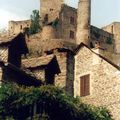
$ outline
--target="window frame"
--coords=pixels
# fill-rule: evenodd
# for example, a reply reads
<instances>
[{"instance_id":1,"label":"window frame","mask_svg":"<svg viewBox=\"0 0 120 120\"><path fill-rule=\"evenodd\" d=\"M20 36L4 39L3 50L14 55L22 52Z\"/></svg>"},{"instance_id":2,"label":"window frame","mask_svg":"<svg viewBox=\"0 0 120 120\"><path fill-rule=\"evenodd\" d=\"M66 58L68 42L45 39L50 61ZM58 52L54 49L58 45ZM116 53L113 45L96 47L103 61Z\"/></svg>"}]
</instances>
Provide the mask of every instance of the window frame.
<instances>
[{"instance_id":1,"label":"window frame","mask_svg":"<svg viewBox=\"0 0 120 120\"><path fill-rule=\"evenodd\" d=\"M80 77L80 96L83 97L90 95L90 74L87 74Z\"/></svg>"}]
</instances>

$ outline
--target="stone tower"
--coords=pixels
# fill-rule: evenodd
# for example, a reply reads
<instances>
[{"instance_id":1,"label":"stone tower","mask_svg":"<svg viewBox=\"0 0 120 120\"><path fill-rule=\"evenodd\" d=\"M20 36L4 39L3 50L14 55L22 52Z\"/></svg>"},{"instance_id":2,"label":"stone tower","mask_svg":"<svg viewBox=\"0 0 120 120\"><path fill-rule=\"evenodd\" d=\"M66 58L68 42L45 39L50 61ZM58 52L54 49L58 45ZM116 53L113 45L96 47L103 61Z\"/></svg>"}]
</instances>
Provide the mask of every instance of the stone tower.
<instances>
[{"instance_id":1,"label":"stone tower","mask_svg":"<svg viewBox=\"0 0 120 120\"><path fill-rule=\"evenodd\" d=\"M51 22L57 18L58 16L59 18L59 14L61 10L61 7L64 2L64 0L40 0L40 14L41 18L43 21L46 20L49 22Z\"/></svg>"},{"instance_id":2,"label":"stone tower","mask_svg":"<svg viewBox=\"0 0 120 120\"><path fill-rule=\"evenodd\" d=\"M82 42L87 45L89 45L90 35L90 28L91 14L91 0L79 0L78 6L77 21L77 29L76 38L76 42L78 45Z\"/></svg>"}]
</instances>

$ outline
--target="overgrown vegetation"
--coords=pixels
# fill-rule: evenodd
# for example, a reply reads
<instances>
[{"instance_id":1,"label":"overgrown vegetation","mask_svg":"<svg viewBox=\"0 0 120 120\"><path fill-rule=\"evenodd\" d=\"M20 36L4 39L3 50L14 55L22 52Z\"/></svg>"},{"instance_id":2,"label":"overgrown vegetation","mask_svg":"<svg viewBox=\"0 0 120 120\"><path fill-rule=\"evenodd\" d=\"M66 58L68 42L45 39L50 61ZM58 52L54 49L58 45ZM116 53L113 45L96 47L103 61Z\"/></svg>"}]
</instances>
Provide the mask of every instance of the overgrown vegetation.
<instances>
[{"instance_id":1,"label":"overgrown vegetation","mask_svg":"<svg viewBox=\"0 0 120 120\"><path fill-rule=\"evenodd\" d=\"M104 108L100 107L95 107L88 105L82 103L78 98L74 98L70 96L65 94L65 92L60 89L53 86L42 86L38 88L31 87L29 88L23 87L25 86L20 87L16 85L8 84L4 84L0 89L0 119L3 120L49 120L112 120L110 115L108 111Z\"/></svg>"},{"instance_id":2,"label":"overgrown vegetation","mask_svg":"<svg viewBox=\"0 0 120 120\"><path fill-rule=\"evenodd\" d=\"M109 36L106 40L106 43L111 45L113 43L111 38Z\"/></svg>"},{"instance_id":3,"label":"overgrown vegetation","mask_svg":"<svg viewBox=\"0 0 120 120\"><path fill-rule=\"evenodd\" d=\"M31 26L30 24L29 34L32 35L30 34L35 34L39 32L41 28L40 25L40 18L39 11L37 10L33 10L31 17Z\"/></svg>"}]
</instances>

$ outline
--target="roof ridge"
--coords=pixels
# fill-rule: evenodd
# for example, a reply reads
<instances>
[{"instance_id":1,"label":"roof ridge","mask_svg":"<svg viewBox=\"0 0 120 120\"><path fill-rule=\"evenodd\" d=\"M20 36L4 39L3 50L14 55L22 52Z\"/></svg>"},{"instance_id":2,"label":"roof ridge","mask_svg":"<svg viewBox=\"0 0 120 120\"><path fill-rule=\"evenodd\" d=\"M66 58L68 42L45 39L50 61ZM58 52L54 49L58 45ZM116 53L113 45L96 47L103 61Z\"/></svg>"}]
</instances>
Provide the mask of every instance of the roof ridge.
<instances>
[{"instance_id":1,"label":"roof ridge","mask_svg":"<svg viewBox=\"0 0 120 120\"><path fill-rule=\"evenodd\" d=\"M77 47L75 51L74 52L76 56L77 54L83 46L89 49L92 53L96 54L96 55L104 60L108 63L115 67L116 68L120 71L120 67L116 64L107 58L95 52L89 47L83 43L81 41L81 44Z\"/></svg>"}]
</instances>

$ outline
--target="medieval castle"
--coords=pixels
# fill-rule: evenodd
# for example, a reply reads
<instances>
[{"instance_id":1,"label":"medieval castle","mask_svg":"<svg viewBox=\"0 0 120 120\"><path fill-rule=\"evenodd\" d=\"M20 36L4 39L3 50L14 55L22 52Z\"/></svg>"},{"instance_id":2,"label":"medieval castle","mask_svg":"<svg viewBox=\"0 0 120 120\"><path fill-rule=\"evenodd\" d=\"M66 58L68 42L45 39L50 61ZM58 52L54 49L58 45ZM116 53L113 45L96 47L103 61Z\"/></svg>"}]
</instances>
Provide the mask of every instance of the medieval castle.
<instances>
[{"instance_id":1,"label":"medieval castle","mask_svg":"<svg viewBox=\"0 0 120 120\"><path fill-rule=\"evenodd\" d=\"M81 98L84 102L98 106L104 106L108 108L111 112L115 120L120 120L120 56L120 22L115 22L109 25L99 28L91 25L91 0L79 0L78 9L73 8L65 4L64 5L64 0L40 0L40 23L43 29L39 33L32 35L28 37L21 33L26 27L30 27L30 20L22 21L9 21L9 29L8 36L0 38L0 77L2 81L10 79L20 84L24 84L29 86L33 85L37 86L40 84L39 80L41 80L47 84L53 84L62 88L66 90L70 94L74 96L81 96Z\"/></svg>"}]
</instances>

